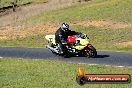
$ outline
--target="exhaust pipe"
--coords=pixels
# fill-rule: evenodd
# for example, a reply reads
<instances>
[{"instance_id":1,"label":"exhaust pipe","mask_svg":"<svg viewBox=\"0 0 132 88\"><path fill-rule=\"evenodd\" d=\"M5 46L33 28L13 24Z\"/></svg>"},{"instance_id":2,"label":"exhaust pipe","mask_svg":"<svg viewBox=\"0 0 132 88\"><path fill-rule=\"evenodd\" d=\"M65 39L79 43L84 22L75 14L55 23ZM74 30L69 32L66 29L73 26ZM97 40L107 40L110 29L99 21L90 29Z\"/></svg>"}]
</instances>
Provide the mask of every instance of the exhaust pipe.
<instances>
[{"instance_id":1,"label":"exhaust pipe","mask_svg":"<svg viewBox=\"0 0 132 88\"><path fill-rule=\"evenodd\" d=\"M54 48L48 45L46 45L46 48L50 49L50 50L55 52L58 53L59 53L57 49L56 51L56 48Z\"/></svg>"}]
</instances>

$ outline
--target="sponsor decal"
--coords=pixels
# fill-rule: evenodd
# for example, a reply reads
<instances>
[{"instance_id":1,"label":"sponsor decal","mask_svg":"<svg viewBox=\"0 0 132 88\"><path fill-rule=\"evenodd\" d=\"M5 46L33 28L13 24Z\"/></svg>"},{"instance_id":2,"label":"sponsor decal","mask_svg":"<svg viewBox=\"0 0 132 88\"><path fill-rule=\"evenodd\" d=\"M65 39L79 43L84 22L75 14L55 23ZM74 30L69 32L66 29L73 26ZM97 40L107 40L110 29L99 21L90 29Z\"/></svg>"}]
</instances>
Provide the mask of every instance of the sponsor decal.
<instances>
[{"instance_id":1,"label":"sponsor decal","mask_svg":"<svg viewBox=\"0 0 132 88\"><path fill-rule=\"evenodd\" d=\"M116 84L117 83L119 84L122 83L120 84L125 83L130 83L131 82L131 78L129 74L86 74L84 68L80 67L79 66L78 73L76 79L77 83L80 85L88 84L92 84L107 83L113 83L111 84L115 83Z\"/></svg>"}]
</instances>

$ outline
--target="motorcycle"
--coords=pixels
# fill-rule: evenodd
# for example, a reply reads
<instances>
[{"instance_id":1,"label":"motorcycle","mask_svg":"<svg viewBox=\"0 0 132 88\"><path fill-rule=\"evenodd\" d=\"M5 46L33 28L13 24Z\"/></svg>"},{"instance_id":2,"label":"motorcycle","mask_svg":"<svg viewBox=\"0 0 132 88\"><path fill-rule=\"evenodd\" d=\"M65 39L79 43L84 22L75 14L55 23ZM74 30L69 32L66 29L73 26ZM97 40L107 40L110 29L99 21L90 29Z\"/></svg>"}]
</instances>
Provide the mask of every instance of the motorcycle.
<instances>
[{"instance_id":1,"label":"motorcycle","mask_svg":"<svg viewBox=\"0 0 132 88\"><path fill-rule=\"evenodd\" d=\"M67 40L68 42L68 44L70 44L70 47L68 47L69 45L66 44L65 46L67 47L67 51L69 54L67 55L79 55L91 58L93 58L97 56L97 52L95 48L91 45L89 39L86 34L82 33L77 33L76 35L68 36ZM59 44L56 44L55 41L55 35L46 35L45 37L49 44L45 46L52 51L52 53L60 55L59 51L60 47L59 49ZM61 54L64 55L66 54Z\"/></svg>"}]
</instances>

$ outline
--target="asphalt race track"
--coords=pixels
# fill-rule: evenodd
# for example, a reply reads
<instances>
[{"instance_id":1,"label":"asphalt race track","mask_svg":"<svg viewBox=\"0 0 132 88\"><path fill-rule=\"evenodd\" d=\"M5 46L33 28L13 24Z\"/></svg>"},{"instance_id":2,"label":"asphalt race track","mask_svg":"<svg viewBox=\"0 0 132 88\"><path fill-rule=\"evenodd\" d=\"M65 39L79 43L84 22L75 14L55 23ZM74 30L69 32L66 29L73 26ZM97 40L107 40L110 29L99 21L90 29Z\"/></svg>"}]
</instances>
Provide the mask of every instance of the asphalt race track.
<instances>
[{"instance_id":1,"label":"asphalt race track","mask_svg":"<svg viewBox=\"0 0 132 88\"><path fill-rule=\"evenodd\" d=\"M98 51L98 56L95 58L79 57L63 58L63 57L52 54L53 53L49 50L44 48L23 48L7 47L0 47L0 56L1 58L6 57L14 57L28 59L41 59L56 60L66 61L70 62L81 63L96 64L109 65L119 66L123 66L132 67L132 52L121 52L105 51Z\"/></svg>"}]
</instances>

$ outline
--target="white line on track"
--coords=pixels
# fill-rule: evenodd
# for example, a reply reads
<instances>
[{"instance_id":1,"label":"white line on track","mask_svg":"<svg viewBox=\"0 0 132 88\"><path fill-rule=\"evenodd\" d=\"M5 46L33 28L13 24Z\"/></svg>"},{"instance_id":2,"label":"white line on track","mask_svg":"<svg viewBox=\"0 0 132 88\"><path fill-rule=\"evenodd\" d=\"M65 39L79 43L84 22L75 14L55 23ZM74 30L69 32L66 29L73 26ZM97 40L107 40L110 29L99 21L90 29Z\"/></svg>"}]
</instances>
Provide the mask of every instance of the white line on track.
<instances>
[{"instance_id":1,"label":"white line on track","mask_svg":"<svg viewBox=\"0 0 132 88\"><path fill-rule=\"evenodd\" d=\"M106 66L110 67L108 66L115 67L124 68L124 67L128 68L132 68L132 67L122 66L110 65L104 65L102 66ZM93 66L96 65L101 65L99 64L94 64L82 63L77 63L80 64L85 64Z\"/></svg>"},{"instance_id":2,"label":"white line on track","mask_svg":"<svg viewBox=\"0 0 132 88\"><path fill-rule=\"evenodd\" d=\"M0 60L2 58L4 58L0 56Z\"/></svg>"}]
</instances>

